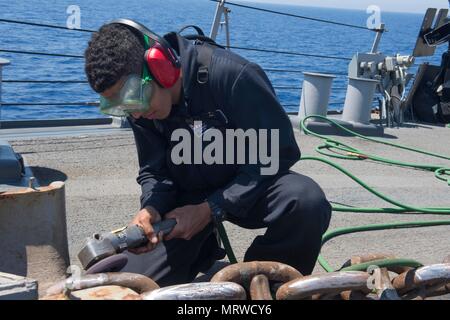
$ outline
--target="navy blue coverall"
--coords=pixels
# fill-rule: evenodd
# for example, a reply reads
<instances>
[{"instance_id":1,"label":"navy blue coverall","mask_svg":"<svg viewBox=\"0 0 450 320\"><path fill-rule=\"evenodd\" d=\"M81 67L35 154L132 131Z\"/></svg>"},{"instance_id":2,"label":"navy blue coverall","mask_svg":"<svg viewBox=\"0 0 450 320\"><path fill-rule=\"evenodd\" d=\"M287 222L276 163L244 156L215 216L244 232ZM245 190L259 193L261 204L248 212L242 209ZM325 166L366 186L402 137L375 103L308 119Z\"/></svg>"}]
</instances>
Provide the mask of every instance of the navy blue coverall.
<instances>
[{"instance_id":1,"label":"navy blue coverall","mask_svg":"<svg viewBox=\"0 0 450 320\"><path fill-rule=\"evenodd\" d=\"M183 81L183 96L179 104L173 106L170 115L165 120L128 119L134 132L140 168L137 182L142 186L141 207L154 206L162 215L178 207L189 204L198 204L208 199L227 212L227 220L245 229L267 228L264 235L256 237L246 252L244 261L266 260L283 262L292 266L304 274L311 274L321 247L321 237L328 227L331 215L331 207L320 187L309 177L290 171L290 167L300 159L300 154L289 119L276 97L273 87L263 70L257 65L228 50L218 48L214 50L208 70L207 84L198 82L198 62L199 44L173 33L168 33L165 37L177 52L182 63ZM194 120L202 120L204 127L202 133L209 128L224 129L279 129L279 169L276 175L260 175L261 164L187 164L175 165L171 159L171 151L176 142L170 140L174 129L185 128L194 134L192 124ZM129 254L129 262L122 271L141 273L150 277L162 286L193 281L199 271L204 271L221 258L212 223L190 240L174 239L161 243L151 252L139 255ZM212 110L221 110L212 117L204 117Z\"/></svg>"}]
</instances>

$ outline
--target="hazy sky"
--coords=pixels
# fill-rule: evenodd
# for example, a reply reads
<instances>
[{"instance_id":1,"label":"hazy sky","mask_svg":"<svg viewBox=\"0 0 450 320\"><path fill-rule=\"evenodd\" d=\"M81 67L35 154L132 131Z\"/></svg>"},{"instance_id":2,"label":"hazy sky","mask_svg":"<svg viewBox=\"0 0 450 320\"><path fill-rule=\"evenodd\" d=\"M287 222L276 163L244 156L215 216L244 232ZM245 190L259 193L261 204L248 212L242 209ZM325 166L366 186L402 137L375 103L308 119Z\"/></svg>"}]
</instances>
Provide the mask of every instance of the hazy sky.
<instances>
[{"instance_id":1,"label":"hazy sky","mask_svg":"<svg viewBox=\"0 0 450 320\"><path fill-rule=\"evenodd\" d=\"M426 9L430 7L441 8L448 8L448 0L277 0L238 0L235 2L244 2L248 1L253 2L279 3L288 4L294 4L307 6L322 7L345 8L365 10L370 5L378 5L382 11L394 11L407 12L424 13Z\"/></svg>"}]
</instances>

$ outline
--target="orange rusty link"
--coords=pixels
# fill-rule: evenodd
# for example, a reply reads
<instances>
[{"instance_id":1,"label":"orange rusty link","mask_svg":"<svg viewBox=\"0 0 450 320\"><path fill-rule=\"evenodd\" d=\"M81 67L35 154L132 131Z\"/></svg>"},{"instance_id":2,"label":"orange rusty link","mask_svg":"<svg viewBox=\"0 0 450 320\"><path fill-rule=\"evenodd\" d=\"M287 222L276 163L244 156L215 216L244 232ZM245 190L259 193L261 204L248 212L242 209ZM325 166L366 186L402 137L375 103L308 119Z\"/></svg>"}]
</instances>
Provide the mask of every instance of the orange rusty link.
<instances>
[{"instance_id":1,"label":"orange rusty link","mask_svg":"<svg viewBox=\"0 0 450 320\"><path fill-rule=\"evenodd\" d=\"M270 290L269 280L268 280L267 276L260 274L255 276L254 276L250 284L250 294L251 300L273 300Z\"/></svg>"},{"instance_id":2,"label":"orange rusty link","mask_svg":"<svg viewBox=\"0 0 450 320\"><path fill-rule=\"evenodd\" d=\"M260 274L264 275L271 281L283 282L284 283L303 276L302 274L294 268L288 265L282 263L269 261L254 261L252 262L243 262L230 265L224 268L215 274L211 280L211 282L215 282L228 281L237 283L248 287L253 277Z\"/></svg>"},{"instance_id":3,"label":"orange rusty link","mask_svg":"<svg viewBox=\"0 0 450 320\"><path fill-rule=\"evenodd\" d=\"M450 294L450 283L442 285L442 284L435 285L425 289L425 293L427 297L432 297L439 296L443 295Z\"/></svg>"},{"instance_id":4,"label":"orange rusty link","mask_svg":"<svg viewBox=\"0 0 450 320\"><path fill-rule=\"evenodd\" d=\"M340 296L342 300L374 300L368 297L367 298L367 293L361 291L353 290L355 291L347 290L349 291L344 291L340 293Z\"/></svg>"}]
</instances>

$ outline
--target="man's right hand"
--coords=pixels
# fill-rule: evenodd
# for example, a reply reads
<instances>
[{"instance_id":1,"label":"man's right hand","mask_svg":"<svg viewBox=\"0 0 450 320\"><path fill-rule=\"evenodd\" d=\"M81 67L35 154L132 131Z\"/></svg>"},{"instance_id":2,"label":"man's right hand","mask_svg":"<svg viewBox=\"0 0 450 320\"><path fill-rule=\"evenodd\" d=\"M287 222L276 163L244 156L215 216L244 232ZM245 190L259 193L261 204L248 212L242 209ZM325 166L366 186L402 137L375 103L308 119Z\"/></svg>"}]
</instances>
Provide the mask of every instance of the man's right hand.
<instances>
[{"instance_id":1,"label":"man's right hand","mask_svg":"<svg viewBox=\"0 0 450 320\"><path fill-rule=\"evenodd\" d=\"M161 217L158 211L152 207L148 206L140 210L138 213L130 223L129 225L137 225L141 227L146 235L149 241L146 246L141 247L133 249L129 249L129 251L135 254L140 254L148 252L154 249L159 242L162 241L163 235L161 231L160 234L155 234L152 225L153 224L161 220Z\"/></svg>"}]
</instances>

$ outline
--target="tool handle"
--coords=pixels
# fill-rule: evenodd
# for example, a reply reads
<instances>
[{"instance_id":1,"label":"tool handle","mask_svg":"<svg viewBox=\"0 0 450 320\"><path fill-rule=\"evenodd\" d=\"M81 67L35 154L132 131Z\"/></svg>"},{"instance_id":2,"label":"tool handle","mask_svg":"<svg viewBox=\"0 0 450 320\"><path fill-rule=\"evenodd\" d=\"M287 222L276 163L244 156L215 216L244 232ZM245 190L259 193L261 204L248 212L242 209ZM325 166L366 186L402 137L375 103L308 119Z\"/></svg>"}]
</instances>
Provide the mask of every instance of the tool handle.
<instances>
[{"instance_id":1,"label":"tool handle","mask_svg":"<svg viewBox=\"0 0 450 320\"><path fill-rule=\"evenodd\" d=\"M126 237L125 235L126 241L126 249L131 249L141 247L147 244L149 240L145 234L143 229L139 226L135 225L134 226L130 226L125 229ZM176 224L176 219L166 219L153 224L152 225L155 234L159 234L160 231L165 235L169 234L172 231ZM120 250L121 253L124 250Z\"/></svg>"},{"instance_id":2,"label":"tool handle","mask_svg":"<svg viewBox=\"0 0 450 320\"><path fill-rule=\"evenodd\" d=\"M161 231L162 231L164 236L168 234L172 231L176 224L177 224L176 219L170 218L172 219L169 219L163 220L152 225L155 233L157 234Z\"/></svg>"}]
</instances>

